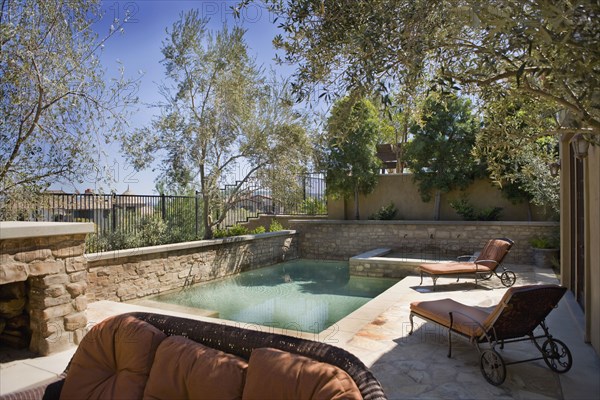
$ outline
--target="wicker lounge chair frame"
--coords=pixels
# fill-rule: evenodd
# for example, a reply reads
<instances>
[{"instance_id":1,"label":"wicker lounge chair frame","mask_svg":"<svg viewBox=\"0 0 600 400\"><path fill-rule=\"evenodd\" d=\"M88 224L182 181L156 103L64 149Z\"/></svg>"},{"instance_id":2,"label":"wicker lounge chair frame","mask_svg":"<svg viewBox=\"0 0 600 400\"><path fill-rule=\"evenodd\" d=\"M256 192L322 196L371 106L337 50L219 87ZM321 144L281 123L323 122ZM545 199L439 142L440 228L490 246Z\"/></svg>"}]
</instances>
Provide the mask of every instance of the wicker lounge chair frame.
<instances>
[{"instance_id":1,"label":"wicker lounge chair frame","mask_svg":"<svg viewBox=\"0 0 600 400\"><path fill-rule=\"evenodd\" d=\"M357 357L343 349L324 343L278 334L195 320L185 318L151 313L135 312L125 314L133 316L154 326L168 335L182 335L194 341L248 360L254 348L269 347L305 356L321 362L325 362L340 368L347 372L355 382L365 400L385 400L386 396L380 384L370 371ZM36 386L3 396L3 399L58 399L65 378L68 374L69 365L57 381Z\"/></svg>"},{"instance_id":2,"label":"wicker lounge chair frame","mask_svg":"<svg viewBox=\"0 0 600 400\"><path fill-rule=\"evenodd\" d=\"M452 334L468 339L476 347L480 355L480 370L486 380L493 385L501 385L506 379L506 366L526 362L543 359L549 368L558 373L566 373L572 367L572 355L566 344L551 335L545 321L548 314L555 308L567 289L558 285L531 285L508 289L500 302L489 312L476 307L467 306L449 299L411 303L410 323L411 327L409 334L413 333L414 325L413 320L414 316L443 326L448 329L448 358L452 355ZM541 354L541 356L506 363L496 347L503 349L505 344L518 342L530 340ZM484 350L479 346L484 343L490 347ZM534 333L539 326L542 332ZM444 316L443 309L449 310ZM539 340L544 340L540 346Z\"/></svg>"},{"instance_id":3,"label":"wicker lounge chair frame","mask_svg":"<svg viewBox=\"0 0 600 400\"><path fill-rule=\"evenodd\" d=\"M496 276L506 288L513 286L516 281L516 274L501 264L515 243L510 238L496 238L488 241L476 259L472 261L473 255L467 255L459 256L456 262L446 264L440 263L430 264L432 263L422 264L419 266L420 274L420 286L423 282L423 276L426 274L432 278L433 284L433 289L435 292L437 279L441 276L457 275L457 281L463 276L474 277L476 287L479 279L484 280L489 280L492 276ZM490 251L492 247L502 245L505 250L494 259L490 259ZM496 272L500 266L501 272Z\"/></svg>"}]
</instances>

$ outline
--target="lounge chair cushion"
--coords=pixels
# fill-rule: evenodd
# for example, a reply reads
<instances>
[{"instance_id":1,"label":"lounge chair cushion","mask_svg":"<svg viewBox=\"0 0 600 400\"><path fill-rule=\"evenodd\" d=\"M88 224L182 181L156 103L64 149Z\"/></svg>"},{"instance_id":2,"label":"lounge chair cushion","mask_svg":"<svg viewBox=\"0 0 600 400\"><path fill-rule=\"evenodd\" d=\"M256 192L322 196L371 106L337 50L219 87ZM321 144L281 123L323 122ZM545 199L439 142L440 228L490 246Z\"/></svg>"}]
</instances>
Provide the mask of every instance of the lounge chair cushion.
<instances>
[{"instance_id":1,"label":"lounge chair cushion","mask_svg":"<svg viewBox=\"0 0 600 400\"><path fill-rule=\"evenodd\" d=\"M490 316L490 312L483 309L465 305L450 299L437 300L416 302L410 304L411 311L425 318L435 322L445 327L450 327L450 312L453 312L452 329L470 337L479 336L484 333L479 325L486 327L487 322Z\"/></svg>"},{"instance_id":2,"label":"lounge chair cushion","mask_svg":"<svg viewBox=\"0 0 600 400\"><path fill-rule=\"evenodd\" d=\"M258 348L253 351L250 358L243 395L243 400L284 399L362 399L360 392L352 378L344 371L330 364L316 361L306 357L271 348Z\"/></svg>"},{"instance_id":3,"label":"lounge chair cushion","mask_svg":"<svg viewBox=\"0 0 600 400\"><path fill-rule=\"evenodd\" d=\"M142 398L147 381L154 359L155 351L167 335L153 326L132 316L125 315L107 319L93 327L83 339L73 357L68 372L61 394L61 399L91 399Z\"/></svg>"},{"instance_id":4,"label":"lounge chair cushion","mask_svg":"<svg viewBox=\"0 0 600 400\"><path fill-rule=\"evenodd\" d=\"M152 400L165 399L196 399L203 398L226 399L240 399L242 395L246 369L248 365L246 361L238 357L203 345L181 336L170 336L161 343L158 347L144 394L144 399Z\"/></svg>"},{"instance_id":5,"label":"lounge chair cushion","mask_svg":"<svg viewBox=\"0 0 600 400\"><path fill-rule=\"evenodd\" d=\"M511 243L505 240L501 239L494 239L489 241L481 252L476 261L487 260L494 260L499 262L503 259L505 255L510 249L512 245ZM481 263L484 264L490 268L494 269L497 265L497 263L490 262L486 263L485 262Z\"/></svg>"},{"instance_id":6,"label":"lounge chair cushion","mask_svg":"<svg viewBox=\"0 0 600 400\"><path fill-rule=\"evenodd\" d=\"M492 271L489 267L483 264L477 265L473 262L441 262L439 263L427 263L419 265L422 270L432 275L458 274L465 273L470 273Z\"/></svg>"}]
</instances>

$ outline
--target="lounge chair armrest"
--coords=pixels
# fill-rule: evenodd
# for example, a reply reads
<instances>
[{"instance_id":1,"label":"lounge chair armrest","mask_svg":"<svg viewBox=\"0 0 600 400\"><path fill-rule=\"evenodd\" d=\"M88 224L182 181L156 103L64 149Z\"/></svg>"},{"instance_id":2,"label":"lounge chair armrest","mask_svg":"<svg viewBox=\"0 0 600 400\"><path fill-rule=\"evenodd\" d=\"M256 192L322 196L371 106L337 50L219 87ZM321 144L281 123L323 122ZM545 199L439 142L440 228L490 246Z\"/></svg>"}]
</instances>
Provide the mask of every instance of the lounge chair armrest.
<instances>
[{"instance_id":1,"label":"lounge chair armrest","mask_svg":"<svg viewBox=\"0 0 600 400\"><path fill-rule=\"evenodd\" d=\"M495 260L476 260L475 263L476 266L480 265L478 264L489 263L493 263L495 268L496 267L497 267L499 263Z\"/></svg>"}]
</instances>

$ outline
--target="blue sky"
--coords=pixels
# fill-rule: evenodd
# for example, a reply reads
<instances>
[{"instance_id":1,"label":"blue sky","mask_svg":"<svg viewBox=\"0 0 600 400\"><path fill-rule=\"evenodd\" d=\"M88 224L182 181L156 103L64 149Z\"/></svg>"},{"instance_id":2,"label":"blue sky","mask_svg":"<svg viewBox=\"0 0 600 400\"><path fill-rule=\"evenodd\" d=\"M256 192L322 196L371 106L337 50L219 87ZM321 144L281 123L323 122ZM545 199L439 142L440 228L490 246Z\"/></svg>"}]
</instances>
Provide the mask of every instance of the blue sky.
<instances>
[{"instance_id":1,"label":"blue sky","mask_svg":"<svg viewBox=\"0 0 600 400\"><path fill-rule=\"evenodd\" d=\"M272 66L279 75L288 76L293 72L291 67L277 66L273 59L276 53L272 45L272 40L278 30L267 10L254 3L242 11L240 21L234 18L230 7L237 4L237 1L215 1L193 0L181 1L147 0L135 1L103 1L101 5L104 17L93 26L101 37L107 34L114 19L122 20L129 14L129 19L124 25L124 32L114 36L107 41L102 51L100 58L107 77L116 76L120 63L124 66L126 76L136 78L141 75L139 94L140 103L130 119L131 127L148 125L158 110L144 106L162 100L156 85L164 79L164 67L160 62L162 58L161 45L166 36L165 29L170 27L179 18L180 13L192 9L198 9L202 16L210 18L209 29L218 31L225 23L230 27L240 25L247 29L246 38L250 55L256 57L258 64L268 68ZM97 191L106 191L113 189L120 194L129 187L135 194L149 194L156 193L154 180L156 175L152 170L137 172L120 156L120 145L115 143L105 149L110 156L105 162L105 168L113 173L114 178L110 188L91 177L76 187L80 191L91 188ZM56 185L52 188L68 191L74 190L70 185Z\"/></svg>"}]
</instances>

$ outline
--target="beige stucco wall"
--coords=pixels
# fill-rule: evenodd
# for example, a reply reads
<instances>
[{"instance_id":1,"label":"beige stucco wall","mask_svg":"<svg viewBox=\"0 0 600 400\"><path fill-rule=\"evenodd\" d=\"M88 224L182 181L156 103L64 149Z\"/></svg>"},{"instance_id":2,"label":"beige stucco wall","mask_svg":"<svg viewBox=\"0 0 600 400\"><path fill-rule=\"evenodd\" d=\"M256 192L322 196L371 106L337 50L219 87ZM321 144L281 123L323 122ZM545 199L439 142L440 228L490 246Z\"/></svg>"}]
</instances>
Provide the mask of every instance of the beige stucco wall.
<instances>
[{"instance_id":1,"label":"beige stucco wall","mask_svg":"<svg viewBox=\"0 0 600 400\"><path fill-rule=\"evenodd\" d=\"M390 175L381 175L376 189L369 195L359 197L359 209L360 219L367 219L383 206L393 202L398 210L397 219L412 220L432 220L434 215L434 199L426 203L422 201L417 186L413 181L411 174L392 174ZM478 209L494 207L503 207L500 221L530 221L527 203L514 204L504 197L498 188L493 185L490 180L478 180L464 191L457 190L442 195L440 213L440 219L450 221L462 220L461 216L456 213L449 204L449 201L458 199L463 195L467 195L468 200ZM355 218L354 199L345 200L341 199L333 200L329 199L328 204L329 218L337 220L344 219L350 220ZM552 215L537 207L532 207L531 221L545 221L551 219Z\"/></svg>"},{"instance_id":2,"label":"beige stucco wall","mask_svg":"<svg viewBox=\"0 0 600 400\"><path fill-rule=\"evenodd\" d=\"M600 146L591 146L587 160L587 168L585 172L587 177L587 194L586 202L588 206L586 210L588 224L586 246L587 251L586 258L586 305L587 333L591 343L600 355L600 238Z\"/></svg>"},{"instance_id":3,"label":"beige stucco wall","mask_svg":"<svg viewBox=\"0 0 600 400\"><path fill-rule=\"evenodd\" d=\"M600 146L589 146L588 155L583 161L584 177L583 193L576 193L584 199L584 216L583 220L584 228L583 238L584 246L584 279L583 310L585 314L585 341L590 343L600 356L600 212ZM572 260L579 250L574 244L576 240L574 232L576 224L573 212L576 206L572 201L571 195L572 185L572 166L570 158L570 141L573 134L565 134L561 140L561 219L560 223L561 239L561 283L572 291L577 291L572 285L574 278L574 267Z\"/></svg>"}]
</instances>

